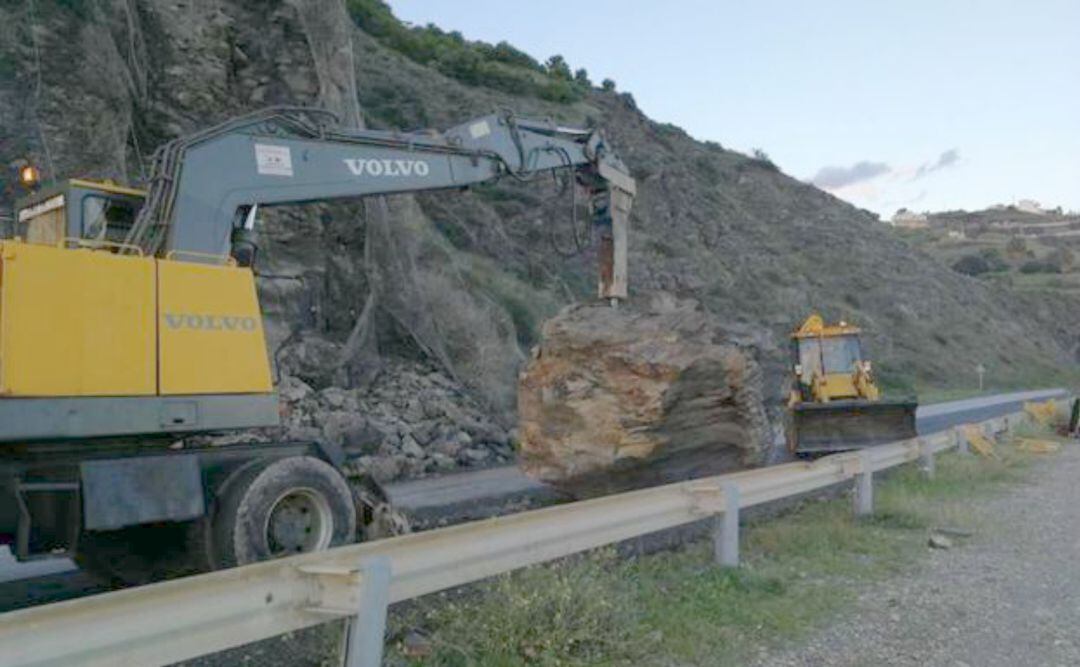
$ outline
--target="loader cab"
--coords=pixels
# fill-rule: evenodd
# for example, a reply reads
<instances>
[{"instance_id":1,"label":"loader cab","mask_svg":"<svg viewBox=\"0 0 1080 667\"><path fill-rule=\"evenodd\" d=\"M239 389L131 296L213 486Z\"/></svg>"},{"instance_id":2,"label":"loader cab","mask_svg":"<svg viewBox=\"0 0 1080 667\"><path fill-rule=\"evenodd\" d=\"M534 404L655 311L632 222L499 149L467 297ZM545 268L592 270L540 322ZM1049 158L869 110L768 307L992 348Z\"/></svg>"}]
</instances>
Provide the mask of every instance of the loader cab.
<instances>
[{"instance_id":1,"label":"loader cab","mask_svg":"<svg viewBox=\"0 0 1080 667\"><path fill-rule=\"evenodd\" d=\"M792 358L793 368L803 400L820 401L859 397L867 393L867 386L859 386L861 379L869 377L869 362L864 360L859 329L844 322L834 325L825 325L820 316L812 315L792 336Z\"/></svg>"},{"instance_id":2,"label":"loader cab","mask_svg":"<svg viewBox=\"0 0 1080 667\"><path fill-rule=\"evenodd\" d=\"M72 179L42 189L20 200L17 205L15 236L30 244L56 246L75 245L89 246L116 250L122 244L132 226L145 198L145 192L111 183L79 179Z\"/></svg>"}]
</instances>

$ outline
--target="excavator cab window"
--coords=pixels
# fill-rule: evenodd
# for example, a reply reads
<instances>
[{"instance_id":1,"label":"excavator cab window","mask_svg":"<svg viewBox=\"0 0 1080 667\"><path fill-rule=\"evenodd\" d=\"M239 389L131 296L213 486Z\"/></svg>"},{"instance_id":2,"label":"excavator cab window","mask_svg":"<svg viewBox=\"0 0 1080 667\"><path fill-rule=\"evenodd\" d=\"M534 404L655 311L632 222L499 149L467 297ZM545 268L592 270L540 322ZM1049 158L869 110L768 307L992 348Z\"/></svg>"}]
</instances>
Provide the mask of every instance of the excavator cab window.
<instances>
[{"instance_id":1,"label":"excavator cab window","mask_svg":"<svg viewBox=\"0 0 1080 667\"><path fill-rule=\"evenodd\" d=\"M129 198L95 194L84 197L82 201L82 239L119 243L123 241L134 222L139 205Z\"/></svg>"},{"instance_id":2,"label":"excavator cab window","mask_svg":"<svg viewBox=\"0 0 1080 667\"><path fill-rule=\"evenodd\" d=\"M72 179L48 187L19 202L15 235L32 244L58 246L69 244L74 239L110 244L122 243L133 225L144 200L144 192L105 181L92 181L80 179ZM111 244L106 247L116 249Z\"/></svg>"}]
</instances>

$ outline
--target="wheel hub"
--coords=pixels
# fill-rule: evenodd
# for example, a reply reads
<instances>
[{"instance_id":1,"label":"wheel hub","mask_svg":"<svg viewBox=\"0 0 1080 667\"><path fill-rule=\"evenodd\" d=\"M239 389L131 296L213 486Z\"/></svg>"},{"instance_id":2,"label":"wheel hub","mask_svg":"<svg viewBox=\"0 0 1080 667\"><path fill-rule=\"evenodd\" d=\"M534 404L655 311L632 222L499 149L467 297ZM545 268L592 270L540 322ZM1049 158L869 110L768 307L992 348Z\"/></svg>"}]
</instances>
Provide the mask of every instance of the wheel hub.
<instances>
[{"instance_id":1,"label":"wheel hub","mask_svg":"<svg viewBox=\"0 0 1080 667\"><path fill-rule=\"evenodd\" d=\"M311 489L294 489L285 493L276 500L267 519L266 533L267 543L272 556L284 556L326 549L331 543L333 532L333 519L329 504L323 496Z\"/></svg>"}]
</instances>

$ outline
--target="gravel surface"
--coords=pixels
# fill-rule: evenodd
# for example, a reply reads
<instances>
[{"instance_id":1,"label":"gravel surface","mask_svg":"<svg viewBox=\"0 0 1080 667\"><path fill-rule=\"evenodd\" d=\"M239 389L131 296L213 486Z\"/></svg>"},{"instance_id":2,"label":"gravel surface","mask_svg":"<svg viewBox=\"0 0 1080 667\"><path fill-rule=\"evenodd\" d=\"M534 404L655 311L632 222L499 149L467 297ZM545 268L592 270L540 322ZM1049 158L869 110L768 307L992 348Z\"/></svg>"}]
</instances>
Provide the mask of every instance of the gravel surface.
<instances>
[{"instance_id":1,"label":"gravel surface","mask_svg":"<svg viewBox=\"0 0 1080 667\"><path fill-rule=\"evenodd\" d=\"M984 502L986 530L952 550L931 550L914 575L891 580L861 589L854 608L811 638L760 659L758 666L822 666L917 665L959 667L1080 664L1080 563L1077 557L1080 544L1080 446L1073 446L1037 465L1030 482Z\"/></svg>"}]
</instances>

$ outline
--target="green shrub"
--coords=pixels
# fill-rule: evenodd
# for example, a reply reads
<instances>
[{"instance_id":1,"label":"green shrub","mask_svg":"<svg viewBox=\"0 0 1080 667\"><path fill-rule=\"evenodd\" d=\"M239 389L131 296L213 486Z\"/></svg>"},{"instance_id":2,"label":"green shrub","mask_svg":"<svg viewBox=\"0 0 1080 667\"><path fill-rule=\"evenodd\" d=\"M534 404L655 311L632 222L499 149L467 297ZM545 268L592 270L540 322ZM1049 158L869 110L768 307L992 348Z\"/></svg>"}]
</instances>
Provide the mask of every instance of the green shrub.
<instances>
[{"instance_id":1,"label":"green shrub","mask_svg":"<svg viewBox=\"0 0 1080 667\"><path fill-rule=\"evenodd\" d=\"M529 95L563 103L578 101L590 87L587 74L582 68L574 75L562 56L554 55L543 66L530 56L504 41L494 45L466 40L459 31L447 32L431 24L421 27L409 27L399 21L383 0L347 0L347 8L355 23L366 32L390 48L418 63L432 67L449 77L473 86L482 86L518 95ZM86 0L66 0L70 2L82 2Z\"/></svg>"},{"instance_id":2,"label":"green shrub","mask_svg":"<svg viewBox=\"0 0 1080 667\"><path fill-rule=\"evenodd\" d=\"M987 248L982 251L980 255L987 263L989 272L994 272L1005 271L1009 269L1009 265L1002 256L1000 252L997 248Z\"/></svg>"},{"instance_id":3,"label":"green shrub","mask_svg":"<svg viewBox=\"0 0 1080 667\"><path fill-rule=\"evenodd\" d=\"M759 148L754 148L752 151L752 162L756 165L772 171L779 171L779 169L766 152Z\"/></svg>"},{"instance_id":4,"label":"green shrub","mask_svg":"<svg viewBox=\"0 0 1080 667\"><path fill-rule=\"evenodd\" d=\"M971 276L978 276L987 273L991 270L988 262L982 255L967 255L962 257L952 264L952 269L960 273Z\"/></svg>"},{"instance_id":5,"label":"green shrub","mask_svg":"<svg viewBox=\"0 0 1080 667\"><path fill-rule=\"evenodd\" d=\"M1044 273L1061 273L1061 268L1057 265L1050 261L1042 260L1029 260L1019 267L1020 272L1025 274Z\"/></svg>"}]
</instances>

